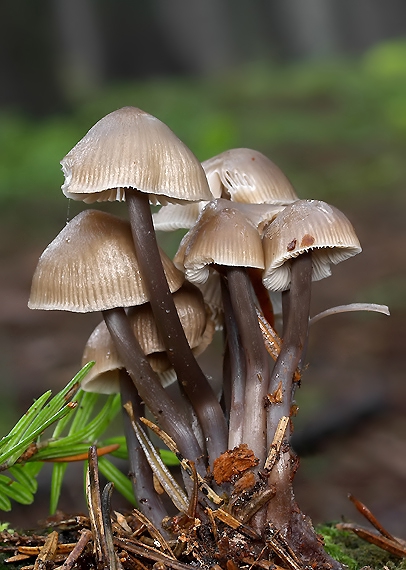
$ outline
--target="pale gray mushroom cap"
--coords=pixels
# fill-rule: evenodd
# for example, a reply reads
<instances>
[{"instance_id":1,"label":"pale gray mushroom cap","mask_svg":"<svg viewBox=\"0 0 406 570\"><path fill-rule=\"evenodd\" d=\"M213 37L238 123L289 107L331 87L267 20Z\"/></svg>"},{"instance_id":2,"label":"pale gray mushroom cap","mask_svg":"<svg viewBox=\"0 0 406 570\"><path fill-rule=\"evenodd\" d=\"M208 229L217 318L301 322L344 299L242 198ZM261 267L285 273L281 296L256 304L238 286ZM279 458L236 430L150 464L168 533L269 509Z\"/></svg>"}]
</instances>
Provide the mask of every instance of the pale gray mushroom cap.
<instances>
[{"instance_id":1,"label":"pale gray mushroom cap","mask_svg":"<svg viewBox=\"0 0 406 570\"><path fill-rule=\"evenodd\" d=\"M112 393L119 392L119 368L125 368L119 357L112 339L106 325L103 320L95 329L89 338L84 351L82 361L83 365L90 361L94 360L95 364L83 381L82 388L87 391L93 391L103 393ZM187 284L174 293L174 303L188 342L195 356L201 354L211 342L214 334L215 326L214 321L209 317L202 297L199 291ZM148 303L129 309L128 315L133 332L154 371L158 373L164 387L176 380L176 376L165 351L165 344L156 326L151 306Z\"/></svg>"},{"instance_id":2,"label":"pale gray mushroom cap","mask_svg":"<svg viewBox=\"0 0 406 570\"><path fill-rule=\"evenodd\" d=\"M236 148L224 152L203 162L202 165L205 170L211 192L216 197L229 198L232 202L255 203L289 204L298 198L291 183L278 166L260 152L245 148Z\"/></svg>"},{"instance_id":3,"label":"pale gray mushroom cap","mask_svg":"<svg viewBox=\"0 0 406 570\"><path fill-rule=\"evenodd\" d=\"M331 264L337 264L362 251L359 241L351 224L344 214L336 208L318 200L300 200L286 207L273 221L264 232L263 243L265 258L265 270L263 274L263 282L266 288L271 291L281 291L289 288L291 279L290 275L291 271L290 263L292 259L307 251L312 251L312 257L313 269L312 280L316 281L331 275Z\"/></svg>"},{"instance_id":4,"label":"pale gray mushroom cap","mask_svg":"<svg viewBox=\"0 0 406 570\"><path fill-rule=\"evenodd\" d=\"M191 201L208 200L212 198L203 169L195 156L164 123L151 115L134 107L125 107L107 115L95 124L88 132L64 158L61 162L65 180L61 190L69 198L86 202L124 200L125 196L124 188L133 188L148 194L152 202Z\"/></svg>"},{"instance_id":5,"label":"pale gray mushroom cap","mask_svg":"<svg viewBox=\"0 0 406 570\"><path fill-rule=\"evenodd\" d=\"M41 256L34 274L28 306L33 309L62 310L77 312L90 312L120 307L126 307L143 303L149 300L144 281L140 272L134 247L129 223L105 212L93 210L87 210L82 212L69 222L45 250ZM177 291L184 281L184 275L176 269L168 257L161 251L162 261L171 291Z\"/></svg>"},{"instance_id":6,"label":"pale gray mushroom cap","mask_svg":"<svg viewBox=\"0 0 406 570\"><path fill-rule=\"evenodd\" d=\"M264 259L260 236L255 226L237 209L227 200L217 199L209 203L202 212L196 224L185 236L181 242L173 261L178 268L184 270L189 281L197 283L205 283L209 277L211 264L232 267L249 267L264 268Z\"/></svg>"}]
</instances>

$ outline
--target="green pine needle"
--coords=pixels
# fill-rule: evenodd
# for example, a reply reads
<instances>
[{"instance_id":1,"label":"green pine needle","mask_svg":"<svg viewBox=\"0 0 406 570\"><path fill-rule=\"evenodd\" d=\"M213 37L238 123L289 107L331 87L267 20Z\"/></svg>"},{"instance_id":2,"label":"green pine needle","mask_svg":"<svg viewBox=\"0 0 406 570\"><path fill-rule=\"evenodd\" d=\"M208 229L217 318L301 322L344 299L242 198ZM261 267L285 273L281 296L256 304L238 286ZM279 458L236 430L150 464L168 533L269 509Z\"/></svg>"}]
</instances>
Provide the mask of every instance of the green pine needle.
<instances>
[{"instance_id":1,"label":"green pine needle","mask_svg":"<svg viewBox=\"0 0 406 570\"><path fill-rule=\"evenodd\" d=\"M50 512L54 514L58 505L65 473L69 463L64 458L86 456L91 445L102 447L116 443L120 447L111 454L118 458L128 459L126 441L124 436L104 438L105 432L121 409L120 395L116 394L105 397L98 394L86 392L80 389L80 382L94 363L89 363L68 383L66 387L53 397L50 390L40 396L6 436L0 440L0 470L8 473L0 475L0 510L9 511L12 505L10 499L22 504L31 503L37 490L37 476L46 461L53 461L52 476L50 495ZM119 469L104 456L99 458L99 470L131 504L135 504L132 483ZM170 450L159 450L163 462L170 467L180 462ZM49 437L44 432L54 424L53 431Z\"/></svg>"},{"instance_id":2,"label":"green pine needle","mask_svg":"<svg viewBox=\"0 0 406 570\"><path fill-rule=\"evenodd\" d=\"M130 504L136 505L134 494L131 481L114 465L104 456L103 456L98 459L98 464L100 472L110 481L114 483L115 488L128 500Z\"/></svg>"},{"instance_id":3,"label":"green pine needle","mask_svg":"<svg viewBox=\"0 0 406 570\"><path fill-rule=\"evenodd\" d=\"M47 391L36 400L5 437L0 440L0 470L8 474L0 474L0 510L10 511L11 507L11 499L21 504L29 504L33 502L37 486L36 477L43 465L43 458L37 456L42 444L40 439L46 429L56 422L62 422L66 425L77 407L76 402L71 401L78 390L82 379L94 363L89 363L57 394L51 399L51 391ZM55 503L55 491L51 490L52 497ZM53 444L57 440L53 439Z\"/></svg>"},{"instance_id":4,"label":"green pine needle","mask_svg":"<svg viewBox=\"0 0 406 570\"><path fill-rule=\"evenodd\" d=\"M61 492L63 480L68 463L63 462L61 463L55 463L53 467L51 483L50 498L50 513L51 515L56 512Z\"/></svg>"}]
</instances>

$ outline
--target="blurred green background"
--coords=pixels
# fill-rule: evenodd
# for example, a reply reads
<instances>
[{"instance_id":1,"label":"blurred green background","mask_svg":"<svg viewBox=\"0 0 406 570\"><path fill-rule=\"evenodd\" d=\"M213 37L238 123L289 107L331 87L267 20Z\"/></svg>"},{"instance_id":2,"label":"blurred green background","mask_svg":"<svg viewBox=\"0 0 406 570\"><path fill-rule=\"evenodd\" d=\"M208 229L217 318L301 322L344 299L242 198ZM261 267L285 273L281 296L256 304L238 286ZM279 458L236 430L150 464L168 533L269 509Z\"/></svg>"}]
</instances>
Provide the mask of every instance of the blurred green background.
<instances>
[{"instance_id":1,"label":"blurred green background","mask_svg":"<svg viewBox=\"0 0 406 570\"><path fill-rule=\"evenodd\" d=\"M298 398L300 412L296 422L296 444L303 457L297 480L297 493L301 508L318 522L344 517L357 518L346 498L346 492L358 493L394 532L405 534L406 500L403 489L406 478L406 389L403 358L405 347L405 287L406 83L406 40L399 38L352 50L328 49L329 39L309 51L280 40L282 56L276 48L265 50L262 44L250 51L250 57L240 57L208 70L183 68L162 51L163 65L154 73L145 72L142 50L132 55L140 61L141 73L110 73L109 80L73 83L62 98L40 65L31 105L5 96L0 104L0 357L2 392L0 403L0 433L4 433L33 398L49 387L61 388L79 368L83 345L100 318L93 316L42 313L26 309L31 279L39 254L68 220L84 207L82 203L68 202L59 189L63 179L59 161L98 119L124 105L135 105L165 121L202 161L232 147L251 147L264 153L281 167L293 183L300 197L327 200L342 209L354 223L365 252L335 269L332 279L315 284L312 314L335 304L363 301L389 304L392 317L351 314L320 322L311 332L308 356L309 363ZM46 481L37 510L17 506L12 516L23 525L46 514ZM71 509L81 480L68 482L64 508ZM17 57L17 70L30 79L35 76L35 65L30 76L23 64L30 56L29 51ZM124 205L99 206L125 216ZM134 4L124 2L119 6L133 16ZM240 27L244 20L244 3L238 3ZM101 9L108 15L109 2L101 2ZM166 236L161 244L174 248ZM71 76L66 71L61 90ZM16 2L30 13L28 3ZM134 29L141 34L142 22Z\"/></svg>"},{"instance_id":2,"label":"blurred green background","mask_svg":"<svg viewBox=\"0 0 406 570\"><path fill-rule=\"evenodd\" d=\"M374 47L361 57L279 65L262 62L248 64L213 78L158 78L107 86L69 112L55 114L39 119L15 110L0 110L0 198L3 203L38 199L57 200L61 179L59 161L97 120L112 110L131 103L155 115L168 124L202 161L228 148L241 146L254 147L271 156L291 177L302 196L360 201L369 198L376 198L389 189L393 192L400 191L405 177L404 150L406 135L406 41L399 40Z\"/></svg>"}]
</instances>

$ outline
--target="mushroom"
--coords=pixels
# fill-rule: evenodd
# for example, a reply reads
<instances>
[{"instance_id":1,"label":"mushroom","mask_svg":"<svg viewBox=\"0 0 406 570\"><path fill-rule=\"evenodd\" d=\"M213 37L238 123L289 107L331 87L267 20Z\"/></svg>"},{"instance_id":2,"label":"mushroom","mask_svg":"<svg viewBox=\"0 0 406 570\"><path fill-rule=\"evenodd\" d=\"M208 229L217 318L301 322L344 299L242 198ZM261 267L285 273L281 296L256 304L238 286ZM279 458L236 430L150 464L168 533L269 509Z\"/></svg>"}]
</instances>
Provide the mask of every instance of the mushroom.
<instances>
[{"instance_id":1,"label":"mushroom","mask_svg":"<svg viewBox=\"0 0 406 570\"><path fill-rule=\"evenodd\" d=\"M69 198L86 202L124 200L128 199L127 188L146 193L151 201L163 204L170 202L193 202L212 198L199 162L193 154L163 122L147 113L134 107L125 107L109 114L97 122L64 158L61 162L65 180L61 190Z\"/></svg>"},{"instance_id":2,"label":"mushroom","mask_svg":"<svg viewBox=\"0 0 406 570\"><path fill-rule=\"evenodd\" d=\"M279 204L286 205L298 199L291 183L277 165L260 152L246 148L235 148L224 152L203 162L202 165L205 171L212 194L236 202L256 204L263 203Z\"/></svg>"},{"instance_id":3,"label":"mushroom","mask_svg":"<svg viewBox=\"0 0 406 570\"><path fill-rule=\"evenodd\" d=\"M205 170L211 192L215 198L229 199L262 231L263 227L285 206L298 198L290 182L281 170L269 159L260 152L246 148L235 148L224 152L203 162L202 165ZM207 203L202 201L199 205L190 205L185 208L175 205L164 206L153 217L155 229L163 231L171 231L181 228L191 229ZM254 270L249 271L251 281L264 314L272 325L274 324L274 302L279 305L279 295L273 292L272 301L262 284L261 275ZM266 208L265 204L274 205Z\"/></svg>"},{"instance_id":4,"label":"mushroom","mask_svg":"<svg viewBox=\"0 0 406 570\"><path fill-rule=\"evenodd\" d=\"M174 258L174 263L178 268L183 268L188 279L200 283L207 281L214 268L225 277L230 296L230 302L225 304L225 308L230 307L234 316L225 318L227 322L236 321L242 345L241 351L245 354L245 375L236 369L233 378L231 394L229 441L229 449L242 442L247 444L261 462L265 460L266 442L265 435L266 431L264 405L268 380L268 357L265 350L258 324L252 289L246 270L247 267L264 268L263 254L260 236L255 226L228 200L218 199L209 203L204 209L196 224L184 237ZM233 350L238 346L230 330L230 349ZM231 360L235 363L241 362L241 356L233 352ZM241 415L242 408L250 412Z\"/></svg>"},{"instance_id":5,"label":"mushroom","mask_svg":"<svg viewBox=\"0 0 406 570\"><path fill-rule=\"evenodd\" d=\"M163 388L157 376L153 371L133 334L123 307L149 300L148 293L145 289L131 237L131 231L128 223L104 212L86 210L68 223L41 256L34 274L29 304L32 309L55 309L82 312L101 310L118 352L141 397L165 430L172 434L182 452L196 461L200 461L202 451L187 420L178 410ZM163 254L163 261L169 275L172 271L175 285L171 289L178 290L184 278L171 264L169 259Z\"/></svg>"},{"instance_id":6,"label":"mushroom","mask_svg":"<svg viewBox=\"0 0 406 570\"><path fill-rule=\"evenodd\" d=\"M221 408L205 376L193 356L178 317L162 268L148 200L161 203L207 200L212 198L202 167L194 155L174 134L167 126L153 116L133 107L125 107L106 116L97 123L61 162L66 179L62 189L66 196L87 201L110 199L125 199L127 202L135 249L156 321L166 345L168 355L180 381L198 416L205 434L208 452L212 462L226 448L226 424Z\"/></svg>"},{"instance_id":7,"label":"mushroom","mask_svg":"<svg viewBox=\"0 0 406 570\"><path fill-rule=\"evenodd\" d=\"M331 275L331 264L336 264L360 252L361 246L352 226L344 214L336 208L324 202L316 200L300 200L284 208L268 226L264 233L263 240L266 267L263 276L264 285L271 291L282 291L288 289L290 282L291 260L307 251L313 251L312 272L312 280L316 281Z\"/></svg>"},{"instance_id":8,"label":"mushroom","mask_svg":"<svg viewBox=\"0 0 406 570\"><path fill-rule=\"evenodd\" d=\"M95 360L95 364L83 380L82 387L85 391L93 391L106 394L119 392L119 370L125 368L104 321L102 321L94 330L87 341L82 358L82 365ZM164 343L156 325L149 302L141 305L129 308L127 313L133 333L138 341L152 368L160 377L162 385L166 387L176 379L167 356ZM214 321L208 317L202 297L198 289L190 284L186 284L174 293L174 302L189 344L195 356L201 354L211 342L214 332Z\"/></svg>"},{"instance_id":9,"label":"mushroom","mask_svg":"<svg viewBox=\"0 0 406 570\"><path fill-rule=\"evenodd\" d=\"M209 187L214 199L220 198L232 200L232 202L257 205L262 204L271 204L282 207L298 199L296 194L290 182L280 169L269 159L258 151L246 148L236 148L222 152L218 155L203 162L202 166L207 176ZM207 201L201 201L197 204L191 204L184 207L174 204L164 205L153 217L155 230L166 231L171 231L182 228L191 229L205 206L207 205Z\"/></svg>"},{"instance_id":10,"label":"mushroom","mask_svg":"<svg viewBox=\"0 0 406 570\"><path fill-rule=\"evenodd\" d=\"M308 334L311 288L311 281L321 279L331 274L330 265L341 261L361 251L360 244L348 219L338 209L316 200L300 200L288 206L270 223L263 236L263 242L265 258L264 284L269 290L283 290L283 341L281 351L276 361L269 383L269 395L279 393L278 401L268 406L267 420L268 436L268 445L271 446L281 418L290 418L292 401L295 388L293 377L297 367L303 359ZM279 528L288 528L293 511L293 500L290 452L280 453L278 468L271 471L268 483L276 486L276 495L272 503L271 521ZM289 439L289 425L284 436Z\"/></svg>"},{"instance_id":11,"label":"mushroom","mask_svg":"<svg viewBox=\"0 0 406 570\"><path fill-rule=\"evenodd\" d=\"M127 311L132 330L141 348L152 368L158 375L162 385L170 396L187 417L200 444L204 448L204 441L198 421L189 402L173 384L177 379L166 353L164 344L155 322L149 302L132 308ZM82 390L108 394L118 392L125 373L125 366L118 353L113 340L103 320L94 330L87 341L83 354L82 364L95 360L94 365L82 382ZM196 357L203 353L212 341L215 328L214 321L208 314L200 292L197 288L190 284L186 284L174 294L175 305L187 338L193 353Z\"/></svg>"},{"instance_id":12,"label":"mushroom","mask_svg":"<svg viewBox=\"0 0 406 570\"><path fill-rule=\"evenodd\" d=\"M186 278L193 283L205 283L208 279L213 266L226 268L236 266L264 268L264 261L260 235L255 227L240 210L227 200L217 199L208 203L202 212L197 222L182 240L173 260L175 266L185 271Z\"/></svg>"}]
</instances>

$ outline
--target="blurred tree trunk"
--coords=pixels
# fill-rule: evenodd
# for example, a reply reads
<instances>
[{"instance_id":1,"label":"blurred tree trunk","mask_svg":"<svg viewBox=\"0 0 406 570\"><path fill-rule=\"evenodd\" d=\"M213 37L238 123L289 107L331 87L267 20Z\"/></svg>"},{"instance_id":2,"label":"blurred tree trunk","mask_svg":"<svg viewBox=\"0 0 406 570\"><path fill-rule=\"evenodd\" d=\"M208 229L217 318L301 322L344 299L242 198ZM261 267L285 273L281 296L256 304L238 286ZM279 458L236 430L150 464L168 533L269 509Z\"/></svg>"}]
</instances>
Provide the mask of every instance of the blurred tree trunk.
<instances>
[{"instance_id":1,"label":"blurred tree trunk","mask_svg":"<svg viewBox=\"0 0 406 570\"><path fill-rule=\"evenodd\" d=\"M335 16L336 0L300 0L277 0L271 3L271 11L274 22L273 26L277 33L280 44L279 55L291 58L306 58L323 55L330 55L336 52L339 46L337 23Z\"/></svg>"},{"instance_id":2,"label":"blurred tree trunk","mask_svg":"<svg viewBox=\"0 0 406 570\"><path fill-rule=\"evenodd\" d=\"M236 63L237 57L233 37L233 19L228 0L203 0L155 0L156 11L155 16L163 34L166 38L168 46L182 63L185 70L201 74L205 74L218 71Z\"/></svg>"},{"instance_id":3,"label":"blurred tree trunk","mask_svg":"<svg viewBox=\"0 0 406 570\"><path fill-rule=\"evenodd\" d=\"M74 101L92 93L103 83L105 72L103 61L103 43L98 22L98 10L97 3L93 0L55 0L51 4L55 23L56 33L55 43L59 48L57 55L57 62L58 68L56 72L63 94L68 101Z\"/></svg>"}]
</instances>

